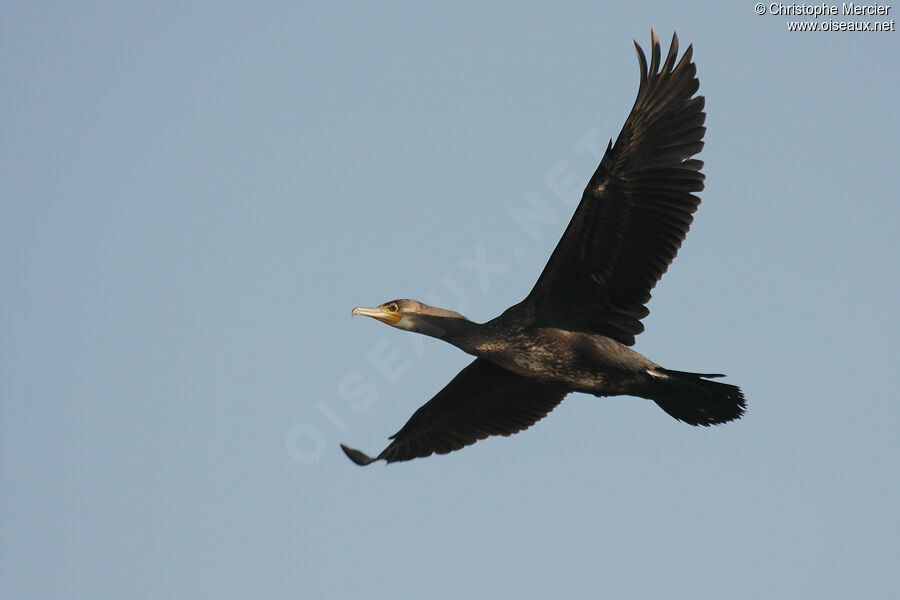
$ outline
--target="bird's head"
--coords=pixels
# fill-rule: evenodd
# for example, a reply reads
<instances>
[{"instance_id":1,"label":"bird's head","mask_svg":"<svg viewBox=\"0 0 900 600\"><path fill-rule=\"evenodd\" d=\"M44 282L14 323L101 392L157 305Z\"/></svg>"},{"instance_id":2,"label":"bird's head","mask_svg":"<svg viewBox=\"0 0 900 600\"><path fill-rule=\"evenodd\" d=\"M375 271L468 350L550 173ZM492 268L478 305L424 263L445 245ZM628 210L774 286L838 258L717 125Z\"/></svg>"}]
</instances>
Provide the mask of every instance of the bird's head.
<instances>
[{"instance_id":1,"label":"bird's head","mask_svg":"<svg viewBox=\"0 0 900 600\"><path fill-rule=\"evenodd\" d=\"M409 299L396 299L373 308L356 307L352 311L352 315L361 315L371 317L394 327L437 337L441 337L442 324L446 325L449 319L460 319L468 321L465 317L456 312L427 305L418 301Z\"/></svg>"}]
</instances>

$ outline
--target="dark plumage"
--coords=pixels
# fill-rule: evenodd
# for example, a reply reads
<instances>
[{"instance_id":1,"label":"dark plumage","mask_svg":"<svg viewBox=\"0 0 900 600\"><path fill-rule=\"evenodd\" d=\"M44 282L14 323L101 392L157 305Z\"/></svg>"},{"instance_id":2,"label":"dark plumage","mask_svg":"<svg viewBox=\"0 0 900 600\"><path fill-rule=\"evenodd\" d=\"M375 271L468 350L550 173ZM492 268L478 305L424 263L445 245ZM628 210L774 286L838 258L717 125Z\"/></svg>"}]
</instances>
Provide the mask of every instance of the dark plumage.
<instances>
[{"instance_id":1,"label":"dark plumage","mask_svg":"<svg viewBox=\"0 0 900 600\"><path fill-rule=\"evenodd\" d=\"M702 161L691 158L703 148L704 97L694 95L699 87L690 46L676 65L678 43L675 35L663 64L658 39L653 31L650 67L641 48L635 43L641 69L640 86L634 106L614 145L610 145L589 182L572 219L528 297L484 325L475 323L458 314L410 300L396 300L372 309L355 308L353 313L371 316L396 327L443 339L477 358L416 412L375 459L342 445L347 456L361 466L383 458L387 463L453 451L491 435L508 435L524 430L550 412L569 392L576 391L602 396L625 394L654 400L668 415L692 425L714 425L740 418L746 405L739 387L708 380L723 375L690 373L665 369L630 348L641 331L651 291L677 254L701 201L694 194L703 189Z\"/></svg>"}]
</instances>

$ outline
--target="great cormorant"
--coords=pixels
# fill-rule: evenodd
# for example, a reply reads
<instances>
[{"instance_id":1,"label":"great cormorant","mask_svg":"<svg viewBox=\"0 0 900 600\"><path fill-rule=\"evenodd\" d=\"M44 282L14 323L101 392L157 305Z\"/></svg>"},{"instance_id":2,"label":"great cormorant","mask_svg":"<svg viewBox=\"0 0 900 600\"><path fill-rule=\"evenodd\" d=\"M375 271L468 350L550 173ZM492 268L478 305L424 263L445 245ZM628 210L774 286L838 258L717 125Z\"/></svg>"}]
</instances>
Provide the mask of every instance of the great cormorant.
<instances>
[{"instance_id":1,"label":"great cormorant","mask_svg":"<svg viewBox=\"0 0 900 600\"><path fill-rule=\"evenodd\" d=\"M629 348L642 330L652 289L671 263L684 239L701 200L693 194L703 189L702 162L692 157L702 149L705 130L704 96L695 96L699 86L690 46L676 65L678 42L675 34L662 67L658 36L652 31L652 51L649 71L643 50L634 42L640 65L640 84L635 103L615 143L609 146L585 190L572 219L529 296L494 319L480 325L455 312L404 299L391 301L374 308L355 308L351 314L369 316L399 328L442 339L477 357L434 397L418 409L375 459L341 444L350 460L362 466L383 458L387 463L451 452L492 435L508 435L524 430L549 413L570 391L603 396L626 394L653 400L672 417L692 425L714 425L740 418L746 406L739 387L707 380L721 375L668 370Z\"/></svg>"}]
</instances>

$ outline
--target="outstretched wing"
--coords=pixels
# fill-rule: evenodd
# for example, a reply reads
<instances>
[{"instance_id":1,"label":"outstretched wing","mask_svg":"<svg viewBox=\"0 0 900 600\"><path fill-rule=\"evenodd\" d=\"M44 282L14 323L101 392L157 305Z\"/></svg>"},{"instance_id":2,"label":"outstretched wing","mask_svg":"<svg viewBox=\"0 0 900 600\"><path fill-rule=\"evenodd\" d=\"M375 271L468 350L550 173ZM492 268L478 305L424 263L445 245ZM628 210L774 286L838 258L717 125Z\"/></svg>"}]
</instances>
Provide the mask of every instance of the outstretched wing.
<instances>
[{"instance_id":1,"label":"outstretched wing","mask_svg":"<svg viewBox=\"0 0 900 600\"><path fill-rule=\"evenodd\" d=\"M539 324L596 332L631 346L636 335L644 330L640 320L650 313L645 306L654 287L676 255L686 235L700 201L693 193L703 189L702 161L690 159L702 149L705 129L704 97L695 95L699 87L690 45L677 65L678 41L674 35L666 60L660 68L660 46L656 33L652 31L652 52L649 71L644 53L635 41L641 72L640 86L635 103L614 145L610 145L585 190L577 210L531 293L522 304L532 306Z\"/></svg>"},{"instance_id":2,"label":"outstretched wing","mask_svg":"<svg viewBox=\"0 0 900 600\"><path fill-rule=\"evenodd\" d=\"M375 459L341 444L346 455L356 464L366 465L382 458L388 463L428 456L433 453L444 454L457 450L492 435L510 435L526 429L549 413L569 391L561 387L542 383L514 374L482 358L478 358L465 368L430 400L416 411L402 429L391 437L392 441Z\"/></svg>"}]
</instances>

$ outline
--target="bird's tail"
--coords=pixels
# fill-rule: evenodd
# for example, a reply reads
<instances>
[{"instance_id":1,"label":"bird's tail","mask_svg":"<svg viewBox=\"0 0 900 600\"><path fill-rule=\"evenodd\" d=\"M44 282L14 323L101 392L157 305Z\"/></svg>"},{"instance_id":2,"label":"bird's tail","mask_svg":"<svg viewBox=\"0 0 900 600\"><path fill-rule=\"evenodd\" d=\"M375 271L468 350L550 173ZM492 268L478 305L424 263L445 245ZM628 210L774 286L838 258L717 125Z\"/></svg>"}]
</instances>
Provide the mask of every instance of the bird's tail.
<instances>
[{"instance_id":1,"label":"bird's tail","mask_svg":"<svg viewBox=\"0 0 900 600\"><path fill-rule=\"evenodd\" d=\"M742 392L738 386L711 381L707 379L725 376L718 374L703 374L656 368L653 374L654 385L647 396L672 417L689 424L706 426L724 423L740 418L745 413L746 403Z\"/></svg>"}]
</instances>

